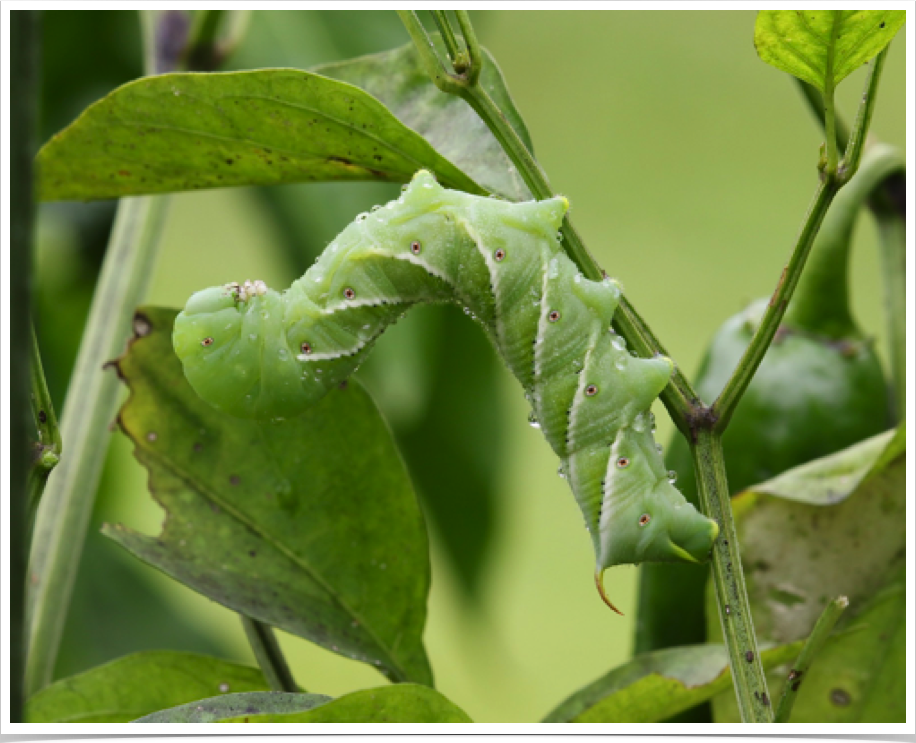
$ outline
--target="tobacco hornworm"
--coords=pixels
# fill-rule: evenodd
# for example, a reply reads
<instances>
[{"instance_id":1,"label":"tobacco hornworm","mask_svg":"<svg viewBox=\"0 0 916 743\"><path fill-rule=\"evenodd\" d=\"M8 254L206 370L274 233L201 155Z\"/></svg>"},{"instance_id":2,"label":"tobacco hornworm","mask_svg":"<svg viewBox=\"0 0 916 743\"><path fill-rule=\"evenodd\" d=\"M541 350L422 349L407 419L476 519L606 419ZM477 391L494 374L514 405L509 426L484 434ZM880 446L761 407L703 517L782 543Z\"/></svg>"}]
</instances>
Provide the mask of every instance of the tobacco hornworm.
<instances>
[{"instance_id":1,"label":"tobacco hornworm","mask_svg":"<svg viewBox=\"0 0 916 743\"><path fill-rule=\"evenodd\" d=\"M173 341L190 384L210 405L237 417L262 419L293 416L304 411L355 370L379 335L414 303L456 301L479 321L526 392L535 421L562 462L561 467L585 517L596 552L596 583L606 602L600 575L611 565L649 561L703 561L718 533L717 524L703 516L673 487L652 434L651 404L667 384L674 366L669 358L636 359L609 326L622 292L615 280L587 281L560 249L557 232L569 204L564 197L515 204L443 189L428 171L419 171L399 199L358 218L335 239L303 277L281 295L259 281L210 288L194 294L176 320Z\"/></svg>"}]
</instances>

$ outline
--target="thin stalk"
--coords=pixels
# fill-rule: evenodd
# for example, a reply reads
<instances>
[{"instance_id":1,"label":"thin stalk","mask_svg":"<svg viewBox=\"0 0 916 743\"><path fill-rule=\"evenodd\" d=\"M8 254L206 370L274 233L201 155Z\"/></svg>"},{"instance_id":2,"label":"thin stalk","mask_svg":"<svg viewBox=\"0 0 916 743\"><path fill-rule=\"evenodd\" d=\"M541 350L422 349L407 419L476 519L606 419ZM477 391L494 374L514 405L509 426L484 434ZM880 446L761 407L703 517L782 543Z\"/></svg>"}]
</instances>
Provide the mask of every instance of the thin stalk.
<instances>
[{"instance_id":1,"label":"thin stalk","mask_svg":"<svg viewBox=\"0 0 916 743\"><path fill-rule=\"evenodd\" d=\"M39 94L40 11L30 9L10 11L10 95L14 104L10 109L10 148L9 155L10 199L9 203L11 288L10 305L14 310L10 317L10 412L9 447L10 461L9 516L10 552L9 569L9 675L8 679L9 722L23 722L24 678L26 659L25 626L24 617L28 547L26 532L28 474L30 465L29 438L29 334L35 206L33 196L34 176L33 167Z\"/></svg>"},{"instance_id":2,"label":"thin stalk","mask_svg":"<svg viewBox=\"0 0 916 743\"><path fill-rule=\"evenodd\" d=\"M825 115L828 161L821 173L821 180L789 262L784 269L762 319L749 345L711 411L716 420L715 425L717 431L724 431L737 405L769 348L800 278L808 255L830 205L839 190L858 167L861 156L861 145L852 143L864 143L868 134L883 65L876 60L868 79L850 138L849 162L844 158L844 173L841 178L830 164L830 151L836 152L836 133L834 128L833 95L832 87L828 87L825 97ZM832 78L832 55L827 59L827 80Z\"/></svg>"},{"instance_id":3,"label":"thin stalk","mask_svg":"<svg viewBox=\"0 0 916 743\"><path fill-rule=\"evenodd\" d=\"M716 421L715 426L717 431L724 431L734 411L762 361L779 327L787 307L801 276L804 266L821 224L840 185L828 176L818 187L789 262L784 268L759 325L744 354L722 392L711 408Z\"/></svg>"},{"instance_id":4,"label":"thin stalk","mask_svg":"<svg viewBox=\"0 0 916 743\"><path fill-rule=\"evenodd\" d=\"M712 574L722 632L728 653L742 723L773 723L773 713L764 672L761 662L744 578L726 474L720 434L705 427L697 431L691 450L697 476L698 494L703 512L718 523L721 532L713 547Z\"/></svg>"},{"instance_id":5,"label":"thin stalk","mask_svg":"<svg viewBox=\"0 0 916 743\"><path fill-rule=\"evenodd\" d=\"M819 90L812 85L794 76L790 76L797 85L812 113L818 120L823 128L825 125L825 118L824 99ZM849 129L835 110L834 115L834 125L836 146L840 151L844 150L849 140Z\"/></svg>"},{"instance_id":6,"label":"thin stalk","mask_svg":"<svg viewBox=\"0 0 916 743\"><path fill-rule=\"evenodd\" d=\"M793 299L784 317L785 324L793 328L801 329L835 340L854 338L860 335L850 311L848 271L853 232L859 213L873 194L879 193L883 183L890 174L904 172L905 162L902 153L892 146L880 144L868 149L856 174L842 189L833 201L820 229Z\"/></svg>"},{"instance_id":7,"label":"thin stalk","mask_svg":"<svg viewBox=\"0 0 916 743\"><path fill-rule=\"evenodd\" d=\"M835 90L834 73L835 54L836 44L831 42L828 46L824 74L825 88L823 100L824 104L825 138L827 163L825 171L829 177L837 173L839 159L836 132L836 118L834 94ZM831 41L837 39L842 14L837 11L834 15Z\"/></svg>"},{"instance_id":8,"label":"thin stalk","mask_svg":"<svg viewBox=\"0 0 916 743\"><path fill-rule=\"evenodd\" d=\"M817 621L800 654L790 673L776 712L774 722L779 723L789 722L792 709L797 698L799 688L814 659L829 637L834 627L848 605L848 597L840 596L829 603Z\"/></svg>"},{"instance_id":9,"label":"thin stalk","mask_svg":"<svg viewBox=\"0 0 916 743\"><path fill-rule=\"evenodd\" d=\"M539 199L551 198L554 194L541 168L486 91L480 85L467 89L463 96L495 135L532 192ZM622 297L613 319L614 328L640 356L650 358L659 354L669 356L664 347L626 297ZM662 401L678 428L685 432L689 430L694 401L699 399L681 370L677 369L661 397ZM588 279L599 281L607 275L587 249L579 234L567 216L561 225L562 245L566 253Z\"/></svg>"},{"instance_id":10,"label":"thin stalk","mask_svg":"<svg viewBox=\"0 0 916 743\"><path fill-rule=\"evenodd\" d=\"M62 417L62 436L67 442L67 455L53 473L37 514L29 570L31 589L28 597L26 622L30 654L26 671L26 691L30 694L50 683L108 443L109 426L115 415L120 387L114 374L101 371L104 364L122 353L135 308L142 301L154 266L158 243L168 204L168 196L121 199L68 391ZM190 23L187 11L139 11L145 74L152 75L175 69L181 64Z\"/></svg>"},{"instance_id":11,"label":"thin stalk","mask_svg":"<svg viewBox=\"0 0 916 743\"><path fill-rule=\"evenodd\" d=\"M478 41L467 11L455 10L455 15L467 46L470 63L470 67L467 73L468 85L476 85L482 68L483 60L482 50Z\"/></svg>"},{"instance_id":12,"label":"thin stalk","mask_svg":"<svg viewBox=\"0 0 916 743\"><path fill-rule=\"evenodd\" d=\"M48 478L60 459L62 450L62 438L44 374L36 335L32 326L31 331L30 375L31 389L30 398L38 439L35 445L32 466L29 473L29 493L27 521L28 525L27 532L31 532L31 526Z\"/></svg>"},{"instance_id":13,"label":"thin stalk","mask_svg":"<svg viewBox=\"0 0 916 743\"><path fill-rule=\"evenodd\" d=\"M445 11L439 10L431 10L430 12L441 35L453 67L458 73L463 73L469 61L467 52L460 48L459 44L450 24Z\"/></svg>"},{"instance_id":14,"label":"thin stalk","mask_svg":"<svg viewBox=\"0 0 916 743\"><path fill-rule=\"evenodd\" d=\"M408 10L404 11L396 11L414 43L426 71L435 85L444 92L458 95L463 84L449 73L436 53L433 43L419 19L415 11Z\"/></svg>"},{"instance_id":15,"label":"thin stalk","mask_svg":"<svg viewBox=\"0 0 916 743\"><path fill-rule=\"evenodd\" d=\"M871 69L866 81L863 96L840 169L840 176L843 183L848 182L856 173L861 161L877 98L876 92L879 84L888 52L889 45L874 59L871 65Z\"/></svg>"},{"instance_id":16,"label":"thin stalk","mask_svg":"<svg viewBox=\"0 0 916 743\"><path fill-rule=\"evenodd\" d=\"M241 620L247 638L257 661L272 691L297 692L301 691L294 679L280 648L273 629L268 625L240 613Z\"/></svg>"},{"instance_id":17,"label":"thin stalk","mask_svg":"<svg viewBox=\"0 0 916 743\"><path fill-rule=\"evenodd\" d=\"M458 12L457 17L471 54L472 64L466 79L451 75L446 71L421 23L413 11L399 11L400 16L413 40L432 80L442 91L463 97L486 124L521 175L533 196L540 200L551 198L554 194L546 175L501 111L483 87L477 84L483 57L471 24L466 12ZM627 299L623 296L613 321L615 329L640 356L668 355L662 345ZM698 397L683 373L677 369L661 398L677 427L686 433L690 428L694 402ZM601 280L606 274L588 250L571 221L566 216L561 227L563 249L586 277L592 280Z\"/></svg>"},{"instance_id":18,"label":"thin stalk","mask_svg":"<svg viewBox=\"0 0 916 743\"><path fill-rule=\"evenodd\" d=\"M62 437L67 443L67 453L51 476L37 516L29 570L31 586L28 605L30 654L27 672L27 688L29 695L50 683L79 562L110 437L109 426L115 416L120 388L115 373L103 371L103 365L123 352L135 307L142 301L152 273L168 197L141 197L121 200L95 293L62 413Z\"/></svg>"}]
</instances>

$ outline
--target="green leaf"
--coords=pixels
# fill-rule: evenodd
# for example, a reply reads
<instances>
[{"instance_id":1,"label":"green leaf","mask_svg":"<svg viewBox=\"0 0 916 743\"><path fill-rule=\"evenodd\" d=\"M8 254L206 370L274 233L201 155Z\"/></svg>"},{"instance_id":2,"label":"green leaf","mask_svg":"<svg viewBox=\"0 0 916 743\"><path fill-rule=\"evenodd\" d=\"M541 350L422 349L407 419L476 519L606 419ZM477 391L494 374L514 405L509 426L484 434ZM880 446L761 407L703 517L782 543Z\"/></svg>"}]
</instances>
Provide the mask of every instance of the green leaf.
<instances>
[{"instance_id":1,"label":"green leaf","mask_svg":"<svg viewBox=\"0 0 916 743\"><path fill-rule=\"evenodd\" d=\"M277 715L305 712L328 702L333 698L323 695L268 691L232 694L195 701L168 709L164 709L134 720L135 723L206 723L217 722L227 718L266 714Z\"/></svg>"},{"instance_id":2,"label":"green leaf","mask_svg":"<svg viewBox=\"0 0 916 743\"><path fill-rule=\"evenodd\" d=\"M865 666L849 665L846 686L831 686L831 677L825 676L820 698L814 692L800 693L793 710L792 721L867 721L884 721L889 709L901 709L898 697L888 697L885 704L875 702L874 687L900 690L902 668L882 660L898 642L894 622L903 617L903 605L888 605L906 555L906 491L905 428L902 424L896 431L887 432L840 452L794 469L740 494L733 501L750 601L758 636L763 642L784 643L807 637L827 602L839 594L849 597L848 620L861 631L841 635L844 650L824 648L815 660L811 677L837 653L843 658L869 658ZM716 719L738 719L728 700L716 701ZM720 636L715 610L708 611L710 637ZM880 603L882 619L861 619ZM824 695L830 697L833 688L841 689L827 706L822 705ZM884 585L891 585L890 594L875 598ZM831 713L826 717L816 716L827 710Z\"/></svg>"},{"instance_id":3,"label":"green leaf","mask_svg":"<svg viewBox=\"0 0 916 743\"><path fill-rule=\"evenodd\" d=\"M394 50L318 67L315 72L357 86L380 100L405 124L424 137L437 151L487 190L517 201L530 199L531 195L523 180L487 126L462 98L442 92L432 83L422 64L414 43L409 43ZM529 150L534 151L527 129L512 99L498 65L489 53L484 49L485 61L480 83L504 113ZM434 33L432 40L440 49L442 58L446 58L440 35Z\"/></svg>"},{"instance_id":4,"label":"green leaf","mask_svg":"<svg viewBox=\"0 0 916 743\"><path fill-rule=\"evenodd\" d=\"M879 474L904 453L906 448L906 438L905 423L898 428L873 437L842 451L799 466L765 482L750 488L753 492L808 504L824 506L839 503L852 495L867 478Z\"/></svg>"},{"instance_id":5,"label":"green leaf","mask_svg":"<svg viewBox=\"0 0 916 743\"><path fill-rule=\"evenodd\" d=\"M261 691L269 688L260 670L197 654L171 651L147 651L126 656L78 675L56 682L40 691L28 700L26 707L26 722L82 723L127 722L157 710L228 692Z\"/></svg>"},{"instance_id":6,"label":"green leaf","mask_svg":"<svg viewBox=\"0 0 916 743\"><path fill-rule=\"evenodd\" d=\"M850 599L850 614L854 614L884 581L895 562L904 553L906 541L905 457L899 448L904 435L902 426L899 433L880 435L841 452L794 469L772 480L738 495L733 501L746 578L758 636L772 642L789 642L807 636L828 600L842 594Z\"/></svg>"},{"instance_id":7,"label":"green leaf","mask_svg":"<svg viewBox=\"0 0 916 743\"><path fill-rule=\"evenodd\" d=\"M799 683L798 696L789 722L796 723L881 723L906 722L906 568L900 561L886 585L882 586L855 619L832 637L820 651L806 674L789 682L787 669L768 674L768 686L777 699L785 683ZM714 701L716 722L741 722L731 695L724 695Z\"/></svg>"},{"instance_id":8,"label":"green leaf","mask_svg":"<svg viewBox=\"0 0 916 743\"><path fill-rule=\"evenodd\" d=\"M137 335L116 367L132 391L119 416L120 427L135 443L135 456L149 471L150 490L168 514L159 538L147 537L118 525L103 531L138 557L226 607L310 640L341 655L372 664L393 680L433 683L422 640L430 578L427 539L421 514L404 467L388 429L368 395L355 382L330 394L304 416L284 421L258 423L226 417L208 406L189 387L170 343L175 311L150 307L139 311L135 324Z\"/></svg>"},{"instance_id":9,"label":"green leaf","mask_svg":"<svg viewBox=\"0 0 916 743\"><path fill-rule=\"evenodd\" d=\"M721 645L697 645L667 649L639 655L571 696L545 718L544 722L613 723L637 723L660 722L710 699L731 687L731 676L726 649ZM761 660L765 668L771 668L795 658L803 643L788 645L763 651Z\"/></svg>"},{"instance_id":10,"label":"green leaf","mask_svg":"<svg viewBox=\"0 0 916 743\"><path fill-rule=\"evenodd\" d=\"M370 180L407 181L420 168L432 169L444 185L478 194L486 191L434 150L422 137L399 122L383 104L354 86L304 71L277 69L242 72L205 74L181 73L142 78L123 86L88 108L73 124L50 140L38 153L39 193L42 200L78 199L87 200L228 186L261 185L330 180Z\"/></svg>"},{"instance_id":11,"label":"green leaf","mask_svg":"<svg viewBox=\"0 0 916 743\"><path fill-rule=\"evenodd\" d=\"M287 714L274 714L246 715L219 721L227 723L238 722L264 723L472 723L471 719L458 707L439 693L427 687L410 684L397 685L358 691L338 698L309 711Z\"/></svg>"},{"instance_id":12,"label":"green leaf","mask_svg":"<svg viewBox=\"0 0 916 743\"><path fill-rule=\"evenodd\" d=\"M892 39L905 22L906 12L902 10L768 10L759 12L756 20L754 41L758 54L763 61L813 85L823 92L831 90L852 72L879 53Z\"/></svg>"}]
</instances>

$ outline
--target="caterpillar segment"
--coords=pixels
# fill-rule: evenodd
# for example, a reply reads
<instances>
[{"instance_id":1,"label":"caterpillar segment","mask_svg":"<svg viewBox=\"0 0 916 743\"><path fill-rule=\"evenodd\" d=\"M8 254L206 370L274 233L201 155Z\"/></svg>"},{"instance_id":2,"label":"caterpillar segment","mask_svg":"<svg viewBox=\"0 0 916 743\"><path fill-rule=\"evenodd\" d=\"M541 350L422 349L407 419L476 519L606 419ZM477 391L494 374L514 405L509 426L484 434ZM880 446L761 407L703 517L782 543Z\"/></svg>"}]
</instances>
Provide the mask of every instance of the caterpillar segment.
<instances>
[{"instance_id":1,"label":"caterpillar segment","mask_svg":"<svg viewBox=\"0 0 916 743\"><path fill-rule=\"evenodd\" d=\"M596 582L603 600L616 611L601 585L604 569L618 564L663 561L705 561L719 530L715 522L700 514L673 485L652 434L651 404L666 386L674 366L668 358L637 359L609 327L621 295L620 285L610 278L596 283L583 277L559 247L558 230L569 205L562 197L516 204L443 189L428 171L419 171L399 199L358 218L337 237L307 272L281 294L256 281L211 288L194 294L176 320L173 341L189 382L201 397L216 408L236 417L263 419L291 417L301 413L353 373L381 333L415 303L457 302L480 323L525 391L535 419L558 458L585 519L596 552Z\"/></svg>"}]
</instances>

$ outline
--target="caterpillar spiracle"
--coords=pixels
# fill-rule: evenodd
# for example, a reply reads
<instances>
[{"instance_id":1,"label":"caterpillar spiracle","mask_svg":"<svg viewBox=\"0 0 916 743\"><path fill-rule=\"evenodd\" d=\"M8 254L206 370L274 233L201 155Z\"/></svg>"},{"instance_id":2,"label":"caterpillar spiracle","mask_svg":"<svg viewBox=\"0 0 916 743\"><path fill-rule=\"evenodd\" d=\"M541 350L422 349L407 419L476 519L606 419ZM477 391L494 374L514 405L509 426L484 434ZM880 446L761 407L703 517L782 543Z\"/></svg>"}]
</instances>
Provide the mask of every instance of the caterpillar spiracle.
<instances>
[{"instance_id":1,"label":"caterpillar spiracle","mask_svg":"<svg viewBox=\"0 0 916 743\"><path fill-rule=\"evenodd\" d=\"M237 417L262 419L296 416L354 372L380 334L415 303L456 301L478 320L525 391L534 416L555 454L586 520L596 553L596 583L603 599L614 609L604 592L601 577L608 566L649 561L704 561L718 533L717 524L697 511L672 484L652 434L650 406L668 383L674 365L668 357L635 358L610 326L622 290L612 278L597 282L585 279L561 250L557 233L569 203L563 197L513 204L442 188L428 171L419 171L399 199L356 219L333 241L307 273L282 294L257 281L211 288L195 293L175 321L173 343L192 388L215 408Z\"/></svg>"}]
</instances>

